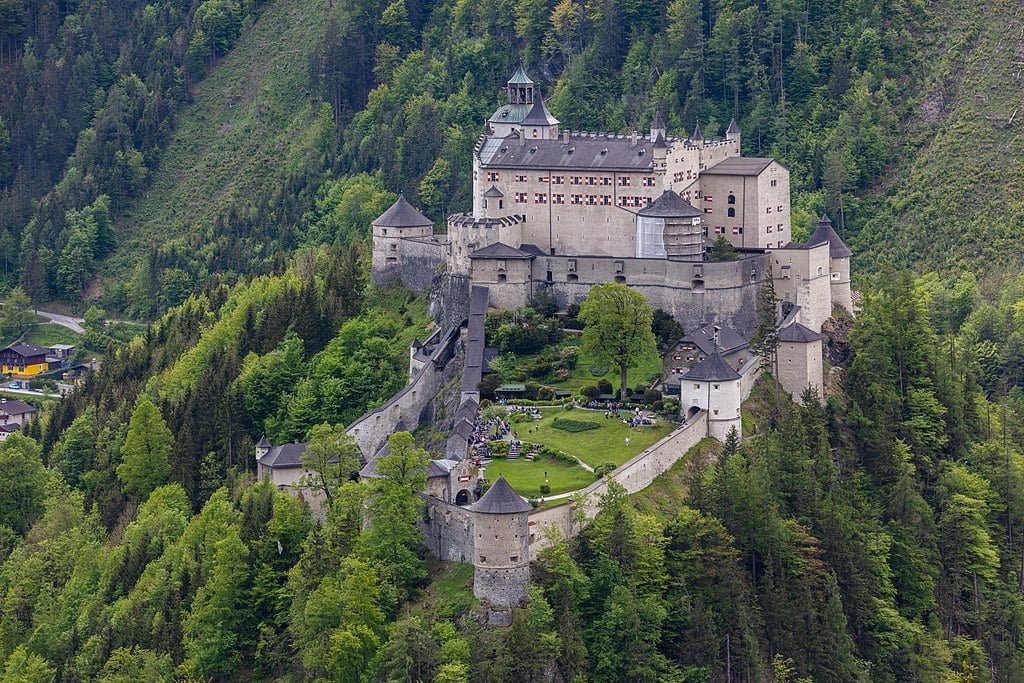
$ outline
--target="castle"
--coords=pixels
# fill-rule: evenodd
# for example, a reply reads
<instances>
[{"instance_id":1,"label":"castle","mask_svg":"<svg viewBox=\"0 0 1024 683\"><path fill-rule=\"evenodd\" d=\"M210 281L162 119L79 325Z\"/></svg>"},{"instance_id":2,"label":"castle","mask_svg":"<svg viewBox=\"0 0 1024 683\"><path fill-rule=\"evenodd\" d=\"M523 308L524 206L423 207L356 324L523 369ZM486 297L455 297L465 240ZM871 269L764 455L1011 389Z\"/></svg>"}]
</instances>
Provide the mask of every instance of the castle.
<instances>
[{"instance_id":1,"label":"castle","mask_svg":"<svg viewBox=\"0 0 1024 683\"><path fill-rule=\"evenodd\" d=\"M583 301L592 285L620 281L681 322L686 335L666 352L661 387L680 400L682 426L608 475L631 493L647 486L706 435L722 440L734 429L742 434L740 407L766 363L748 345L757 322L757 303L762 289L770 282L781 301L774 372L784 389L798 399L808 387L824 393L821 328L836 307L853 312L850 282L850 251L824 216L807 243L791 241L789 170L775 159L741 157L741 131L733 120L722 139L705 138L698 127L689 138L670 136L660 114L655 113L649 131L629 135L562 130L522 66L507 83L507 100L487 121L473 151L473 203L471 211L448 217L446 234L435 234L433 223L402 197L373 223L372 278L376 285L398 280L417 293L442 294L436 334L411 348L409 384L388 402L368 412L347 428L365 455L360 477L376 478L376 458L385 453L388 434L436 420L433 403L446 384L460 378L459 407L441 426L449 431L443 457L431 461L427 472L425 529L428 548L441 559L473 562L475 596L500 609L525 600L530 560L544 546L546 525L575 534L580 513L591 516L607 483L605 478L582 490L582 502L535 510L501 477L483 493L483 475L469 458L486 346L484 327L487 308L522 308L539 290L549 290L562 310ZM256 452L261 474L294 491L301 473L300 444L275 448L262 441ZM722 237L737 251L731 260L709 260L709 245Z\"/></svg>"}]
</instances>

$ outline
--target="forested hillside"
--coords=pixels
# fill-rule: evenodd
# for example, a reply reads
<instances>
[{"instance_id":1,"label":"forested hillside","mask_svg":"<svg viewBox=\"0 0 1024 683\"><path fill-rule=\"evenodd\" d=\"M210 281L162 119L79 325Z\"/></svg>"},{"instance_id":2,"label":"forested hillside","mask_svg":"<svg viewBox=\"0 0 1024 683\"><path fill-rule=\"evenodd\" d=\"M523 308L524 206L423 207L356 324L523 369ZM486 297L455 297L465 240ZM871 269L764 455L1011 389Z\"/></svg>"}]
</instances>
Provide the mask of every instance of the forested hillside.
<instances>
[{"instance_id":1,"label":"forested hillside","mask_svg":"<svg viewBox=\"0 0 1024 683\"><path fill-rule=\"evenodd\" d=\"M545 0L466 2L276 0L262 4L222 0L160 4L28 3L6 0L0 10L3 70L10 83L0 104L0 176L5 272L38 299L100 297L104 307L147 317L183 300L189 291L282 267L280 256L306 243L331 241L337 231L365 236L367 212L354 210L366 197L403 191L436 220L468 206L470 149L514 64L522 60L540 82L553 111L570 129L645 130L655 109L665 112L671 132L685 135L699 122L705 134L720 134L734 115L744 131L744 154L777 156L792 169L796 236L826 210L858 253L855 276L898 264L1018 264L1013 237L1022 223L1019 195L1020 116L1014 116L1022 91L1020 18L1013 0L979 3L849 2L760 5L748 2ZM326 232L309 213L335 214Z\"/></svg>"}]
</instances>

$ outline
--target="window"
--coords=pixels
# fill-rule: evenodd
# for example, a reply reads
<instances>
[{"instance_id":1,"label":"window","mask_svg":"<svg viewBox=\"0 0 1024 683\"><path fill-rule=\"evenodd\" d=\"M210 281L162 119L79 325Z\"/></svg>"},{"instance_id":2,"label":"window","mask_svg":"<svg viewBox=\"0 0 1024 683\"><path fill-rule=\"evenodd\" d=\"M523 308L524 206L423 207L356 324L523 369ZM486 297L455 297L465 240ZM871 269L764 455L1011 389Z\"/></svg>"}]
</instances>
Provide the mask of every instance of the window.
<instances>
[{"instance_id":1,"label":"window","mask_svg":"<svg viewBox=\"0 0 1024 683\"><path fill-rule=\"evenodd\" d=\"M510 557L510 562L518 562L519 558L519 556L517 555L513 555L511 556Z\"/></svg>"},{"instance_id":2,"label":"window","mask_svg":"<svg viewBox=\"0 0 1024 683\"><path fill-rule=\"evenodd\" d=\"M709 207L710 208L705 208L704 210L706 214L713 214L713 209Z\"/></svg>"},{"instance_id":3,"label":"window","mask_svg":"<svg viewBox=\"0 0 1024 683\"><path fill-rule=\"evenodd\" d=\"M727 204L732 205L736 204L736 199L734 195L730 194L727 199Z\"/></svg>"},{"instance_id":4,"label":"window","mask_svg":"<svg viewBox=\"0 0 1024 683\"><path fill-rule=\"evenodd\" d=\"M784 225L785 224L778 224L777 226L777 230L780 232L782 232Z\"/></svg>"},{"instance_id":5,"label":"window","mask_svg":"<svg viewBox=\"0 0 1024 683\"><path fill-rule=\"evenodd\" d=\"M597 184L597 178L593 176L591 176L586 178L586 185L591 186L593 186Z\"/></svg>"},{"instance_id":6,"label":"window","mask_svg":"<svg viewBox=\"0 0 1024 683\"><path fill-rule=\"evenodd\" d=\"M766 207L766 213L770 214L772 211L771 207Z\"/></svg>"},{"instance_id":7,"label":"window","mask_svg":"<svg viewBox=\"0 0 1024 683\"><path fill-rule=\"evenodd\" d=\"M713 196L707 195L704 198L705 201L709 203L713 202Z\"/></svg>"},{"instance_id":8,"label":"window","mask_svg":"<svg viewBox=\"0 0 1024 683\"><path fill-rule=\"evenodd\" d=\"M578 194L570 194L570 204L577 205L582 204L582 195Z\"/></svg>"},{"instance_id":9,"label":"window","mask_svg":"<svg viewBox=\"0 0 1024 683\"><path fill-rule=\"evenodd\" d=\"M735 208L731 207L730 206L727 210L727 216L731 218L735 217L736 213L735 212Z\"/></svg>"},{"instance_id":10,"label":"window","mask_svg":"<svg viewBox=\"0 0 1024 683\"><path fill-rule=\"evenodd\" d=\"M694 384L694 389L700 389L700 385L698 384Z\"/></svg>"},{"instance_id":11,"label":"window","mask_svg":"<svg viewBox=\"0 0 1024 683\"><path fill-rule=\"evenodd\" d=\"M564 184L565 176L551 176L551 180L552 184L556 184L559 185Z\"/></svg>"},{"instance_id":12,"label":"window","mask_svg":"<svg viewBox=\"0 0 1024 683\"><path fill-rule=\"evenodd\" d=\"M565 194L552 194L551 199L551 204L565 204Z\"/></svg>"},{"instance_id":13,"label":"window","mask_svg":"<svg viewBox=\"0 0 1024 683\"><path fill-rule=\"evenodd\" d=\"M499 173L497 172L488 172L487 175L487 180L491 182L498 181L499 179Z\"/></svg>"},{"instance_id":14,"label":"window","mask_svg":"<svg viewBox=\"0 0 1024 683\"><path fill-rule=\"evenodd\" d=\"M628 187L631 185L631 181L630 177L626 176L619 176L618 179L618 187Z\"/></svg>"},{"instance_id":15,"label":"window","mask_svg":"<svg viewBox=\"0 0 1024 683\"><path fill-rule=\"evenodd\" d=\"M767 228L767 232L770 233L774 230L773 229L771 225L768 225Z\"/></svg>"},{"instance_id":16,"label":"window","mask_svg":"<svg viewBox=\"0 0 1024 683\"><path fill-rule=\"evenodd\" d=\"M600 178L600 185L603 186L611 186L612 182L612 178L610 177L604 177Z\"/></svg>"},{"instance_id":17,"label":"window","mask_svg":"<svg viewBox=\"0 0 1024 683\"><path fill-rule=\"evenodd\" d=\"M500 283L504 283L508 280L506 274L502 273L497 276L497 282Z\"/></svg>"},{"instance_id":18,"label":"window","mask_svg":"<svg viewBox=\"0 0 1024 683\"><path fill-rule=\"evenodd\" d=\"M597 196L595 195L588 195L587 198L586 204L592 206L597 204Z\"/></svg>"},{"instance_id":19,"label":"window","mask_svg":"<svg viewBox=\"0 0 1024 683\"><path fill-rule=\"evenodd\" d=\"M719 414L719 410L716 409L712 411L714 415L718 415Z\"/></svg>"},{"instance_id":20,"label":"window","mask_svg":"<svg viewBox=\"0 0 1024 683\"><path fill-rule=\"evenodd\" d=\"M513 179L517 182L526 182L527 180L527 176L525 175L516 175Z\"/></svg>"},{"instance_id":21,"label":"window","mask_svg":"<svg viewBox=\"0 0 1024 683\"><path fill-rule=\"evenodd\" d=\"M832 272L831 275L831 279L834 280L839 280L840 278L840 273L838 272Z\"/></svg>"},{"instance_id":22,"label":"window","mask_svg":"<svg viewBox=\"0 0 1024 683\"><path fill-rule=\"evenodd\" d=\"M732 233L733 235L737 235L742 234L742 228L740 227L733 227L732 229Z\"/></svg>"},{"instance_id":23,"label":"window","mask_svg":"<svg viewBox=\"0 0 1024 683\"><path fill-rule=\"evenodd\" d=\"M547 197L546 193L535 193L535 197L534 202L540 204L547 203Z\"/></svg>"},{"instance_id":24,"label":"window","mask_svg":"<svg viewBox=\"0 0 1024 683\"><path fill-rule=\"evenodd\" d=\"M570 179L570 183L573 185L578 185L582 184L582 177L578 176L572 176Z\"/></svg>"},{"instance_id":25,"label":"window","mask_svg":"<svg viewBox=\"0 0 1024 683\"><path fill-rule=\"evenodd\" d=\"M601 200L601 205L608 206L610 206L612 202L611 201L612 198L611 195L602 195Z\"/></svg>"},{"instance_id":26,"label":"window","mask_svg":"<svg viewBox=\"0 0 1024 683\"><path fill-rule=\"evenodd\" d=\"M645 187L655 187L656 178L652 176L646 176L643 178L642 185Z\"/></svg>"},{"instance_id":27,"label":"window","mask_svg":"<svg viewBox=\"0 0 1024 683\"><path fill-rule=\"evenodd\" d=\"M823 267L819 266L817 269L817 275L819 276L823 275Z\"/></svg>"},{"instance_id":28,"label":"window","mask_svg":"<svg viewBox=\"0 0 1024 683\"><path fill-rule=\"evenodd\" d=\"M577 259L568 259L567 263L567 267L569 272L575 272L577 268Z\"/></svg>"},{"instance_id":29,"label":"window","mask_svg":"<svg viewBox=\"0 0 1024 683\"><path fill-rule=\"evenodd\" d=\"M577 282L579 278L577 274L573 273L571 273L567 275L567 281L570 282Z\"/></svg>"},{"instance_id":30,"label":"window","mask_svg":"<svg viewBox=\"0 0 1024 683\"><path fill-rule=\"evenodd\" d=\"M782 207L781 205L777 207L777 212L781 213L783 210L783 205Z\"/></svg>"},{"instance_id":31,"label":"window","mask_svg":"<svg viewBox=\"0 0 1024 683\"><path fill-rule=\"evenodd\" d=\"M515 203L527 203L527 193L523 192L514 192Z\"/></svg>"},{"instance_id":32,"label":"window","mask_svg":"<svg viewBox=\"0 0 1024 683\"><path fill-rule=\"evenodd\" d=\"M776 179L772 179L770 182L770 186L772 187L776 187L777 185L777 181Z\"/></svg>"},{"instance_id":33,"label":"window","mask_svg":"<svg viewBox=\"0 0 1024 683\"><path fill-rule=\"evenodd\" d=\"M549 182L549 178L547 177L541 176L539 177L538 178L538 182L544 183Z\"/></svg>"},{"instance_id":34,"label":"window","mask_svg":"<svg viewBox=\"0 0 1024 683\"><path fill-rule=\"evenodd\" d=\"M715 384L713 386L714 391L715 390L719 390L720 386L721 385Z\"/></svg>"},{"instance_id":35,"label":"window","mask_svg":"<svg viewBox=\"0 0 1024 683\"><path fill-rule=\"evenodd\" d=\"M481 563L486 563L487 559L486 556L482 555L480 555L479 559Z\"/></svg>"},{"instance_id":36,"label":"window","mask_svg":"<svg viewBox=\"0 0 1024 683\"><path fill-rule=\"evenodd\" d=\"M499 199L499 209L503 209L503 200L501 199Z\"/></svg>"}]
</instances>

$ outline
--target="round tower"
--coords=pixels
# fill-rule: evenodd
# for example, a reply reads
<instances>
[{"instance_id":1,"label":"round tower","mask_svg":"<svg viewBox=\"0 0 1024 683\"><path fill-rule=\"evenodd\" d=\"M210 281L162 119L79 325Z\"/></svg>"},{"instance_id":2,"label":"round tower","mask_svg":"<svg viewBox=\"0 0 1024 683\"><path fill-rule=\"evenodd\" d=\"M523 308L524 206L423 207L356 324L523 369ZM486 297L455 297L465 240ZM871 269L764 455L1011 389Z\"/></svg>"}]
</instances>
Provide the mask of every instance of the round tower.
<instances>
[{"instance_id":1,"label":"round tower","mask_svg":"<svg viewBox=\"0 0 1024 683\"><path fill-rule=\"evenodd\" d=\"M641 258L656 258L661 257L679 261L702 261L704 245L703 230L701 217L702 213L672 190L666 190L658 199L638 212L637 222L636 257Z\"/></svg>"},{"instance_id":2,"label":"round tower","mask_svg":"<svg viewBox=\"0 0 1024 683\"><path fill-rule=\"evenodd\" d=\"M474 519L474 597L495 607L517 606L526 603L529 580L528 514L532 508L530 504L515 492L505 479L501 476L471 508Z\"/></svg>"},{"instance_id":3,"label":"round tower","mask_svg":"<svg viewBox=\"0 0 1024 683\"><path fill-rule=\"evenodd\" d=\"M806 242L806 246L810 247L825 243L829 244L831 302L833 306L838 306L853 314L850 271L850 258L853 253L835 231L832 223L827 215L823 215L820 219L816 230Z\"/></svg>"},{"instance_id":4,"label":"round tower","mask_svg":"<svg viewBox=\"0 0 1024 683\"><path fill-rule=\"evenodd\" d=\"M403 240L411 238L430 238L433 233L433 223L410 204L403 196L399 196L395 203L372 223L373 244L372 249L372 280L374 284L381 284L401 276L401 270L403 263Z\"/></svg>"},{"instance_id":5,"label":"round tower","mask_svg":"<svg viewBox=\"0 0 1024 683\"><path fill-rule=\"evenodd\" d=\"M683 417L688 420L701 410L707 410L708 435L721 441L725 440L730 430L735 427L738 434L742 434L741 411L742 394L741 389L741 377L716 350L703 360L689 369L680 379L681 391L681 409Z\"/></svg>"}]
</instances>

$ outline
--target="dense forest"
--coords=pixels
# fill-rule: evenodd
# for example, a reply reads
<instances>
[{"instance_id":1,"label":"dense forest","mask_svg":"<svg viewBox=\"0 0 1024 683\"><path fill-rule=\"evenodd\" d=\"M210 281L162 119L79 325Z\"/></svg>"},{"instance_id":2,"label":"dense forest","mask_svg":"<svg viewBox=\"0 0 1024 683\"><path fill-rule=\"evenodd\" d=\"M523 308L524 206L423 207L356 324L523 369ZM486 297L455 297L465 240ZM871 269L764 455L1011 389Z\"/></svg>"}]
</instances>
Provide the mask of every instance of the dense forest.
<instances>
[{"instance_id":1,"label":"dense forest","mask_svg":"<svg viewBox=\"0 0 1024 683\"><path fill-rule=\"evenodd\" d=\"M1019 202L964 201L994 179L1011 194L1020 182L1010 110L985 119L1019 89L995 86L1017 44L1013 2L806 2L575 0L270 0L0 1L0 241L4 290L20 283L36 302L98 303L152 321L140 337L111 350L101 370L0 447L0 679L30 682L210 680L489 681L1018 681L1024 673L1024 278L994 270L1019 264ZM301 501L253 480L255 441L344 443L340 430L405 383L409 343L430 333L427 303L404 291L367 285L367 224L403 192L435 220L468 205L471 145L515 63L525 62L566 127L643 131L660 108L674 134L719 134L734 116L743 127L745 155L778 155L793 171L795 234L826 209L855 249L865 303L847 338L833 338L827 401L808 395L802 407L781 398L767 377L747 409L749 440L702 446L648 490L628 498L612 487L597 518L574 540L557 539L533 566L530 603L497 629L472 597L468 566L434 563L419 545L423 452L413 435L394 434L377 483L349 481L342 462L321 481L328 504L322 521ZM985 104L964 105L964 89L986 93Z\"/></svg>"},{"instance_id":2,"label":"dense forest","mask_svg":"<svg viewBox=\"0 0 1024 683\"><path fill-rule=\"evenodd\" d=\"M721 134L734 116L744 131L744 154L778 156L792 171L796 236L826 209L858 252L861 272L876 272L887 264L1018 263L1012 239L1020 208L981 191L996 175L1009 191L1020 179L1008 161L1020 142L1002 117L961 107L973 87L995 108L1012 89L997 87L1013 56L1010 4L997 0L985 8L905 1L774 3L680 0L645 4L620 0L356 1L245 2L226 0L109 3L6 0L0 6L0 73L7 84L0 96L0 240L7 286L20 282L36 300L96 298L103 308L148 318L184 300L190 292L281 269L296 247L366 235L371 199L402 191L436 221L468 206L470 150L512 67L522 60L534 75L563 125L574 129L645 130L656 108L665 113L671 133ZM922 249L925 238L945 248ZM893 233L900 224L913 241Z\"/></svg>"}]
</instances>

